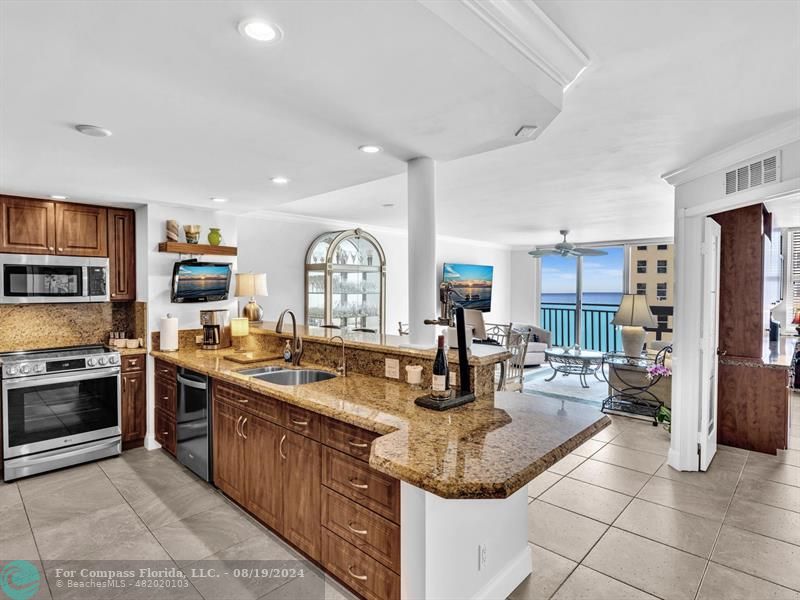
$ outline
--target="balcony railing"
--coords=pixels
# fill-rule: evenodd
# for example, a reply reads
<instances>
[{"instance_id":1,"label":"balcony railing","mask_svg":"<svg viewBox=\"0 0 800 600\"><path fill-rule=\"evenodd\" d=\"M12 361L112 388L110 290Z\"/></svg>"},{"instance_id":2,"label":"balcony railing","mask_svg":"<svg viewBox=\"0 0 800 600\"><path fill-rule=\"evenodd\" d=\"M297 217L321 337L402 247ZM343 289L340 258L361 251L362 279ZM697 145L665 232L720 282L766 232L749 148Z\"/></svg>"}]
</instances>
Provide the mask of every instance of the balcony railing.
<instances>
[{"instance_id":1,"label":"balcony railing","mask_svg":"<svg viewBox=\"0 0 800 600\"><path fill-rule=\"evenodd\" d=\"M586 304L582 309L581 348L596 350L603 352L615 352L621 350L622 346L620 333L611 322L619 306L610 304ZM575 342L575 327L576 309L574 305L551 303L541 303L541 327L551 332L551 342L553 346L573 346Z\"/></svg>"}]
</instances>

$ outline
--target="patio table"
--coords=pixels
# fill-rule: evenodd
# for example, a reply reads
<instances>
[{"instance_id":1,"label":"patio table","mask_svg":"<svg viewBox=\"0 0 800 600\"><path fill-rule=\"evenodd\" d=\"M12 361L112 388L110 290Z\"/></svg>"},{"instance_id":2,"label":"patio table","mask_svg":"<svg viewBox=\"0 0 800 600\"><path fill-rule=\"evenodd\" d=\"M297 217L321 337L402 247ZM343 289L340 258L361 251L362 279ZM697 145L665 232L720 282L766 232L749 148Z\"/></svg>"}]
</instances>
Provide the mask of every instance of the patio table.
<instances>
[{"instance_id":1,"label":"patio table","mask_svg":"<svg viewBox=\"0 0 800 600\"><path fill-rule=\"evenodd\" d=\"M553 371L552 375L544 381L552 381L560 372L563 376L578 375L582 388L590 388L585 378L592 373L598 381L602 381L597 373L603 363L603 353L592 350L565 348L547 348L545 352L545 357Z\"/></svg>"}]
</instances>

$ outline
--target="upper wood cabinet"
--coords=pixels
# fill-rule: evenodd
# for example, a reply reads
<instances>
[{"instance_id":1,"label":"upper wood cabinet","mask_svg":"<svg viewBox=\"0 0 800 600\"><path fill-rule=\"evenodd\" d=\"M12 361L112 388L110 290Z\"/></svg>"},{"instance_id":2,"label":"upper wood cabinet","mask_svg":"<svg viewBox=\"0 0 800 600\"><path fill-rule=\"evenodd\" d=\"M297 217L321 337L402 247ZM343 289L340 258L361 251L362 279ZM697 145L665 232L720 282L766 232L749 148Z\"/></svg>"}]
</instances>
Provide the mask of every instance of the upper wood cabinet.
<instances>
[{"instance_id":1,"label":"upper wood cabinet","mask_svg":"<svg viewBox=\"0 0 800 600\"><path fill-rule=\"evenodd\" d=\"M53 202L6 196L0 196L0 251L4 253L49 254L55 253L56 235L55 203Z\"/></svg>"},{"instance_id":2,"label":"upper wood cabinet","mask_svg":"<svg viewBox=\"0 0 800 600\"><path fill-rule=\"evenodd\" d=\"M57 203L55 208L56 222L56 253L60 255L103 257L108 256L107 209L101 207L73 204Z\"/></svg>"},{"instance_id":3,"label":"upper wood cabinet","mask_svg":"<svg viewBox=\"0 0 800 600\"><path fill-rule=\"evenodd\" d=\"M135 237L135 212L131 210L119 209L108 209L108 251L110 272L109 277L109 289L111 301L127 301L136 299L136 267L135 254L136 250Z\"/></svg>"}]
</instances>

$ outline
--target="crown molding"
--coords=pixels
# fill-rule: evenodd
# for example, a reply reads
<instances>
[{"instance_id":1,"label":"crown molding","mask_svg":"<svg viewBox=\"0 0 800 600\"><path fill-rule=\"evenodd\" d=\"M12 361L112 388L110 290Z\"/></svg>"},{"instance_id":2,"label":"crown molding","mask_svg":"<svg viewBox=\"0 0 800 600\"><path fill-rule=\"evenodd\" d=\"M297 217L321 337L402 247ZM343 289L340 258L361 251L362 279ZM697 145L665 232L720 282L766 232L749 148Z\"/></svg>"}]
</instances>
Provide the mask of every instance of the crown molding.
<instances>
[{"instance_id":1,"label":"crown molding","mask_svg":"<svg viewBox=\"0 0 800 600\"><path fill-rule=\"evenodd\" d=\"M774 128L767 130L709 155L680 168L661 175L663 179L673 186L677 186L737 164L759 155L778 149L786 145L800 140L800 117L789 120Z\"/></svg>"},{"instance_id":2,"label":"crown molding","mask_svg":"<svg viewBox=\"0 0 800 600\"><path fill-rule=\"evenodd\" d=\"M523 80L533 83L538 92L560 108L564 90L571 85L589 64L589 57L531 0L461 0L453 1L431 0L417 0L424 6Z\"/></svg>"}]
</instances>

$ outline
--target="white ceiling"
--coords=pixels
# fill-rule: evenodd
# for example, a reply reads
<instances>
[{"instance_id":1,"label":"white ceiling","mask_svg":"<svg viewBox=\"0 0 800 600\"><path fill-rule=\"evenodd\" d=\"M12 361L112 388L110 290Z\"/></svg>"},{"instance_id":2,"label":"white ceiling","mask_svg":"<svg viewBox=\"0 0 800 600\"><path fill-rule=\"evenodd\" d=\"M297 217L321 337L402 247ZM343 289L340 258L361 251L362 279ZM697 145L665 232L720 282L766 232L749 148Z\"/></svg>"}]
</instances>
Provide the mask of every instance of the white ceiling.
<instances>
[{"instance_id":1,"label":"white ceiling","mask_svg":"<svg viewBox=\"0 0 800 600\"><path fill-rule=\"evenodd\" d=\"M211 196L229 197L232 210L257 209L405 171L405 160L424 154L443 160L520 142L513 134L522 122L546 125L559 110L418 2L314 1L281 2L227 1L4 1L0 3L0 184L2 191L37 195L64 194L76 199L207 204ZM238 35L237 22L252 16L267 18L284 29L285 39L269 48ZM97 124L113 131L111 139L92 139L77 134L71 127L77 123ZM386 152L369 156L357 150L360 144L380 144ZM290 186L277 187L268 180L277 174L291 178Z\"/></svg>"},{"instance_id":2,"label":"white ceiling","mask_svg":"<svg viewBox=\"0 0 800 600\"><path fill-rule=\"evenodd\" d=\"M590 59L590 66L568 90L561 113L537 139L520 144L510 137L519 123L549 119L551 109L532 89L418 3L411 1L178 2L4 1L0 2L0 192L34 195L63 194L84 201L163 202L207 206L210 195L231 198L225 209L243 213L267 209L384 226L405 227L404 159L423 154L439 158L439 230L442 234L522 245L556 242L559 228L569 228L574 242L672 235L672 190L659 175L800 114L800 3L766 0L701 2L540 0L536 2ZM283 26L287 38L279 45L264 49L240 37L235 27L240 18L255 15L268 17ZM93 139L75 133L70 126L84 121L113 129L112 138ZM368 156L355 149L363 143L379 143L388 151ZM293 179L284 189L268 183L278 173Z\"/></svg>"},{"instance_id":3,"label":"white ceiling","mask_svg":"<svg viewBox=\"0 0 800 600\"><path fill-rule=\"evenodd\" d=\"M439 229L442 233L524 246L557 242L559 228L571 229L570 240L575 242L672 236L673 230L673 188L659 176L800 114L800 2L743 1L687 2L672 1L538 0L539 7L591 58L590 66L567 91L562 112L534 143L506 148L439 165ZM396 177L280 206L281 210L387 225L405 226L405 191L403 177ZM387 201L396 203L395 208L382 208Z\"/></svg>"}]
</instances>

